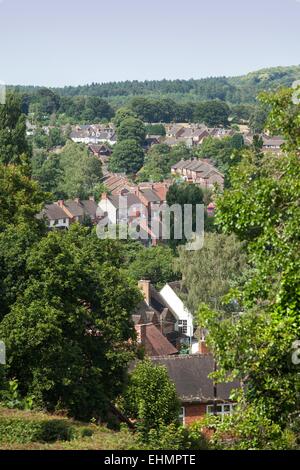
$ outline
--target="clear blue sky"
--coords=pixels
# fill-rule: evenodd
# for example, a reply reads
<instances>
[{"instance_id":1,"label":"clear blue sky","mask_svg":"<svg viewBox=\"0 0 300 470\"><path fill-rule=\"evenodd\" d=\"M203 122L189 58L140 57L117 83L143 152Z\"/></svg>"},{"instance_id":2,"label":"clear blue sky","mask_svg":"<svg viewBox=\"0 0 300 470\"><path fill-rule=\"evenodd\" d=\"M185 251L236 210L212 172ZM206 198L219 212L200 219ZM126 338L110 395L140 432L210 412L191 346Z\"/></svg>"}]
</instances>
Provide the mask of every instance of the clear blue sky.
<instances>
[{"instance_id":1,"label":"clear blue sky","mask_svg":"<svg viewBox=\"0 0 300 470\"><path fill-rule=\"evenodd\" d=\"M269 66L300 64L300 0L105 0L0 0L0 80L8 84L31 84L51 86L73 85L94 82L172 78L197 78L224 75L238 75Z\"/></svg>"}]
</instances>

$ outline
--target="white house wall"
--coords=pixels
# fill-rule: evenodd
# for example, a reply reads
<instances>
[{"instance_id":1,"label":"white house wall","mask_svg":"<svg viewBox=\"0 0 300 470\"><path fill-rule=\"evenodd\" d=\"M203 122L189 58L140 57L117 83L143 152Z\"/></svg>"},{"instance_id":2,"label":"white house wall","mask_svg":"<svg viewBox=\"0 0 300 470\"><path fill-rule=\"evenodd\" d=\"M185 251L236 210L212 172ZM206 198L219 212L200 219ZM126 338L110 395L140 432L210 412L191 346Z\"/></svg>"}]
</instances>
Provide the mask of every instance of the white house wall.
<instances>
[{"instance_id":1,"label":"white house wall","mask_svg":"<svg viewBox=\"0 0 300 470\"><path fill-rule=\"evenodd\" d=\"M185 306L174 290L167 284L161 289L160 293L163 298L166 302L176 314L179 320L187 320L187 336L193 336L194 331L193 330L193 316Z\"/></svg>"}]
</instances>

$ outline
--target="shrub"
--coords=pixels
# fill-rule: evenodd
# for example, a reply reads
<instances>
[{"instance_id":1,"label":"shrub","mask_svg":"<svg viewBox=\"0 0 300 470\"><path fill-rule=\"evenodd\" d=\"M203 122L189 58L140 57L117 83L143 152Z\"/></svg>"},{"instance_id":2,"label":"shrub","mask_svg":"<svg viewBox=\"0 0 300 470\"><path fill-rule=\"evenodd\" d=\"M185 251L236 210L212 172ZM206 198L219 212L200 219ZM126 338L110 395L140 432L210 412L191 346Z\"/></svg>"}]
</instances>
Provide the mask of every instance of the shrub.
<instances>
[{"instance_id":1,"label":"shrub","mask_svg":"<svg viewBox=\"0 0 300 470\"><path fill-rule=\"evenodd\" d=\"M84 427L84 428L81 429L80 433L81 437L91 437L94 433L92 429Z\"/></svg>"},{"instance_id":2,"label":"shrub","mask_svg":"<svg viewBox=\"0 0 300 470\"><path fill-rule=\"evenodd\" d=\"M4 380L0 392L0 401L2 405L10 409L16 408L21 409L28 410L32 409L33 405L33 396L28 396L22 399L19 389L19 385L17 380L13 379L8 381Z\"/></svg>"},{"instance_id":3,"label":"shrub","mask_svg":"<svg viewBox=\"0 0 300 470\"><path fill-rule=\"evenodd\" d=\"M131 418L137 420L137 428L143 437L144 441L147 442L147 435L149 431L155 429L159 430L162 425L168 425L172 423L178 423L179 409L179 403L174 384L170 380L166 368L162 366L152 364L150 360L146 359L138 364L130 377L128 386L123 396L120 404L124 412Z\"/></svg>"},{"instance_id":4,"label":"shrub","mask_svg":"<svg viewBox=\"0 0 300 470\"><path fill-rule=\"evenodd\" d=\"M11 443L18 443L22 444L30 442L54 442L58 440L68 441L75 437L75 433L73 427L68 424L65 420L31 420L19 418L4 417L0 417L0 442Z\"/></svg>"},{"instance_id":5,"label":"shrub","mask_svg":"<svg viewBox=\"0 0 300 470\"><path fill-rule=\"evenodd\" d=\"M161 424L160 428L152 429L148 432L147 447L153 450L176 450L191 449L191 443L187 429L177 425L176 423L172 423L168 425Z\"/></svg>"}]
</instances>

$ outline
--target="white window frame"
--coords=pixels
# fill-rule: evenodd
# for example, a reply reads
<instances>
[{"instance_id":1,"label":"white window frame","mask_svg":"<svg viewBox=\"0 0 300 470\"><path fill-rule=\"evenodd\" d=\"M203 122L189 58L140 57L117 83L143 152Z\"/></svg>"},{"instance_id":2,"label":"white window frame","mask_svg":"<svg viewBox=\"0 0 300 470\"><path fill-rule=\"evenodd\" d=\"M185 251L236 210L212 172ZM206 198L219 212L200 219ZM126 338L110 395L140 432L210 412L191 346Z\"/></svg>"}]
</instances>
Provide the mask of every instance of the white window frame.
<instances>
[{"instance_id":1,"label":"white window frame","mask_svg":"<svg viewBox=\"0 0 300 470\"><path fill-rule=\"evenodd\" d=\"M180 422L182 422L183 427L185 424L185 407L183 406L181 406L179 416L178 415Z\"/></svg>"},{"instance_id":2,"label":"white window frame","mask_svg":"<svg viewBox=\"0 0 300 470\"><path fill-rule=\"evenodd\" d=\"M187 335L188 333L188 322L185 318L184 320L178 320L178 325L179 331L183 334Z\"/></svg>"},{"instance_id":3,"label":"white window frame","mask_svg":"<svg viewBox=\"0 0 300 470\"><path fill-rule=\"evenodd\" d=\"M209 415L213 415L220 416L223 422L224 416L232 414L234 408L234 404L230 403L218 403L216 404L211 404L207 405L206 409L206 413ZM229 407L229 411L225 411L224 407ZM216 407L216 412L215 414L214 409ZM221 407L221 411L220 409Z\"/></svg>"}]
</instances>

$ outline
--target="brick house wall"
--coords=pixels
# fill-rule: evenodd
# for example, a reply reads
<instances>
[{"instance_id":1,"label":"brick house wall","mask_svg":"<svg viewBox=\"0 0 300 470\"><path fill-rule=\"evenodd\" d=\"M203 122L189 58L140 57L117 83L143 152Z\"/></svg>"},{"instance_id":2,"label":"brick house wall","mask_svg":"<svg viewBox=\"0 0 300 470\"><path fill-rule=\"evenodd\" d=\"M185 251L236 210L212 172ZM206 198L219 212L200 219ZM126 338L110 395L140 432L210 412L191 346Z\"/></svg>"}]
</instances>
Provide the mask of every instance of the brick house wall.
<instances>
[{"instance_id":1,"label":"brick house wall","mask_svg":"<svg viewBox=\"0 0 300 470\"><path fill-rule=\"evenodd\" d=\"M197 421L202 418L206 415L206 404L198 403L193 404L187 403L186 404L182 404L185 410L185 417L184 422L185 426L190 426L193 422Z\"/></svg>"}]
</instances>

